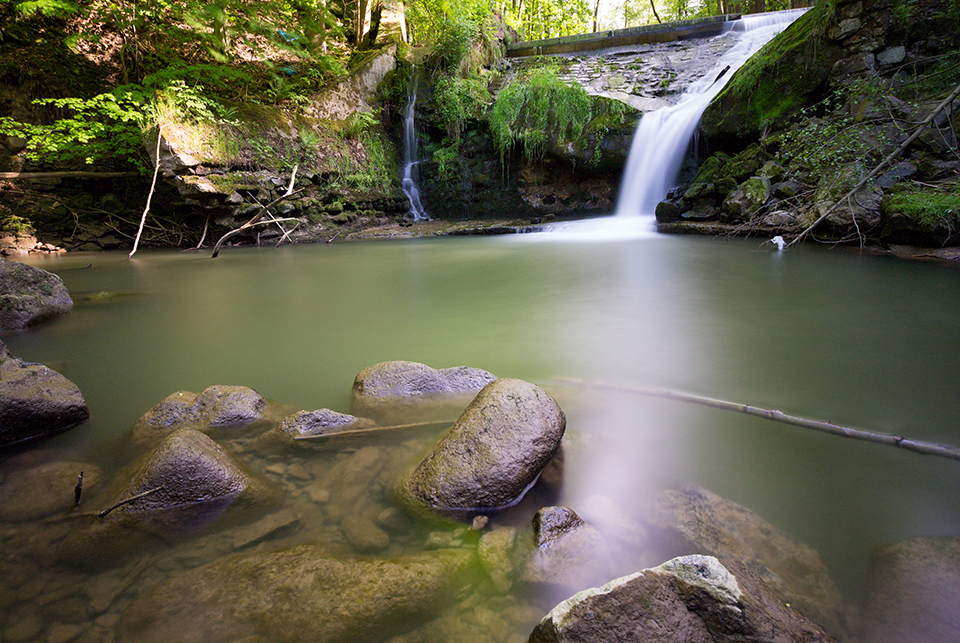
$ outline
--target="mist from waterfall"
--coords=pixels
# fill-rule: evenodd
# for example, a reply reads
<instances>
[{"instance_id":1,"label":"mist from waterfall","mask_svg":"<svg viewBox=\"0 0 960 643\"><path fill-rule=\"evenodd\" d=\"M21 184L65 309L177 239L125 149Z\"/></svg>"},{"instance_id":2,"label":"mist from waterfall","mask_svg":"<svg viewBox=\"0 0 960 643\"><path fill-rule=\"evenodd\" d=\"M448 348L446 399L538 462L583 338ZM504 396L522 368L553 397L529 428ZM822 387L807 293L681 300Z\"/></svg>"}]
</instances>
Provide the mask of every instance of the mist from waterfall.
<instances>
[{"instance_id":1,"label":"mist from waterfall","mask_svg":"<svg viewBox=\"0 0 960 643\"><path fill-rule=\"evenodd\" d=\"M734 37L739 41L719 58L714 68L699 80L688 86L677 104L644 114L639 123L631 147L623 177L616 213L617 217L641 217L649 221L652 227L657 205L675 185L681 166L694 133L704 110L732 76L756 51L802 14L805 9L766 13L747 17L732 22L727 33L718 37Z\"/></svg>"},{"instance_id":2,"label":"mist from waterfall","mask_svg":"<svg viewBox=\"0 0 960 643\"><path fill-rule=\"evenodd\" d=\"M416 68L413 68L409 82L407 101L403 111L404 127L403 170L401 182L401 188L410 202L410 209L408 216L414 221L425 220L429 219L421 203L419 192L416 184L417 172L417 167L419 163L416 128L415 127L415 109L417 97L419 74Z\"/></svg>"}]
</instances>

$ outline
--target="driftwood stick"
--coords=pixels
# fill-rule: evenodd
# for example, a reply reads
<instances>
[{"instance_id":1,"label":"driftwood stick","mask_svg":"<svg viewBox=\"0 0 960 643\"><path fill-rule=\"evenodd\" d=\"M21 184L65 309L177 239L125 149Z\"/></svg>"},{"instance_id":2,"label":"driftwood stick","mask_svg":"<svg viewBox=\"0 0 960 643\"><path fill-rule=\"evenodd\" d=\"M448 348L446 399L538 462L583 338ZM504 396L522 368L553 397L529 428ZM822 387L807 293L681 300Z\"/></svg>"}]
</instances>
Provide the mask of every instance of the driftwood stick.
<instances>
[{"instance_id":1,"label":"driftwood stick","mask_svg":"<svg viewBox=\"0 0 960 643\"><path fill-rule=\"evenodd\" d=\"M298 166L294 166L289 184L285 193L261 208L256 215L240 227L230 231L223 235L215 245L211 257L215 259L218 255L221 247L227 239L247 229L256 224L259 220L270 208L286 199L299 194L304 191L304 188L294 191L293 189L298 168Z\"/></svg>"},{"instance_id":2,"label":"driftwood stick","mask_svg":"<svg viewBox=\"0 0 960 643\"><path fill-rule=\"evenodd\" d=\"M295 437L294 440L314 440L324 438L364 434L369 434L395 430L409 428L414 428L452 424L454 420L436 420L380 427L374 427L363 429L357 429L332 433Z\"/></svg>"},{"instance_id":3,"label":"driftwood stick","mask_svg":"<svg viewBox=\"0 0 960 643\"><path fill-rule=\"evenodd\" d=\"M790 415L778 410L770 410L739 403L682 392L659 389L650 389L572 378L560 377L555 380L565 383L666 399L688 402L725 410L735 411L800 427L816 430L834 435L902 448L926 455L932 455L960 461L960 448L952 446L910 439L896 434L889 434L835 424L831 422Z\"/></svg>"},{"instance_id":4,"label":"driftwood stick","mask_svg":"<svg viewBox=\"0 0 960 643\"><path fill-rule=\"evenodd\" d=\"M98 514L100 517L104 517L114 510L120 507L156 493L162 490L162 487L157 487L117 502L117 503L112 506L102 511Z\"/></svg>"},{"instance_id":5,"label":"driftwood stick","mask_svg":"<svg viewBox=\"0 0 960 643\"><path fill-rule=\"evenodd\" d=\"M932 113L919 124L911 136L907 139L895 150L891 153L851 190L837 201L822 215L787 244L787 248L799 241L830 215L842 203L847 201L892 161L896 158L920 136L939 113L949 105L960 93L960 85L958 85L948 97L942 101Z\"/></svg>"}]
</instances>

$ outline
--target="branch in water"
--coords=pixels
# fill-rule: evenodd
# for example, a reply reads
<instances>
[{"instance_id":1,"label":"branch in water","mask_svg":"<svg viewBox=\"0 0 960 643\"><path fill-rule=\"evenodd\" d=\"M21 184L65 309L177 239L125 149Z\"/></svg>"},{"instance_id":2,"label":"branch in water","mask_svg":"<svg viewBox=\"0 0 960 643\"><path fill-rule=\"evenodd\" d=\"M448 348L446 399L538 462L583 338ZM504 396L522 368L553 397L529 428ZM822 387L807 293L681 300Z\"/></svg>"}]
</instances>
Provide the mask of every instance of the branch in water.
<instances>
[{"instance_id":1,"label":"branch in water","mask_svg":"<svg viewBox=\"0 0 960 643\"><path fill-rule=\"evenodd\" d=\"M677 391L650 389L572 378L560 377L555 380L566 383L661 398L694 403L725 410L736 411L751 415L844 437L857 439L902 448L926 455L932 455L960 461L960 448L952 446L926 442L906 438L900 435L877 432L835 424L831 422L790 415L778 410L770 410L734 402Z\"/></svg>"}]
</instances>

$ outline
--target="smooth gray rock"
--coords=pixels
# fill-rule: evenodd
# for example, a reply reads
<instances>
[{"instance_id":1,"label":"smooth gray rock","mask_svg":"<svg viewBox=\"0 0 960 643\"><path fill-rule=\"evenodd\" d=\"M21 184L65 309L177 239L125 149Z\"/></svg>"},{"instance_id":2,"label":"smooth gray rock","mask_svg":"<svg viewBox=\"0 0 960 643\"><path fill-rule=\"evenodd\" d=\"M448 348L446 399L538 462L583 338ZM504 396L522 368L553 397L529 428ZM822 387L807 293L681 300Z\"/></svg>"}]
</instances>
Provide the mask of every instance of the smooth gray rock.
<instances>
[{"instance_id":1,"label":"smooth gray rock","mask_svg":"<svg viewBox=\"0 0 960 643\"><path fill-rule=\"evenodd\" d=\"M778 600L760 580L739 563L698 555L692 555L671 560L658 567L617 579L601 587L583 591L564 601L551 610L531 633L529 643L702 643L826 643L832 640L824 631Z\"/></svg>"},{"instance_id":2,"label":"smooth gray rock","mask_svg":"<svg viewBox=\"0 0 960 643\"><path fill-rule=\"evenodd\" d=\"M89 418L89 410L81 392L78 387L60 374L41 364L27 364L10 354L5 345L0 341L0 447L39 438L74 427Z\"/></svg>"},{"instance_id":3,"label":"smooth gray rock","mask_svg":"<svg viewBox=\"0 0 960 643\"><path fill-rule=\"evenodd\" d=\"M141 643L208 643L212 641L321 641L325 643L349 643L384 640L411 627L413 619L424 620L442 607L462 584L461 576L473 557L466 551L446 551L394 559L338 560L316 545L301 545L289 549L227 558L173 578L150 590L140 591L124 611L118 628L120 643L132 642Z\"/></svg>"},{"instance_id":4,"label":"smooth gray rock","mask_svg":"<svg viewBox=\"0 0 960 643\"><path fill-rule=\"evenodd\" d=\"M523 582L562 588L572 592L605 583L613 577L613 565L609 548L605 539L595 528L585 522L571 509L564 507L544 507L536 513L532 522L532 540L533 548L523 565L520 578Z\"/></svg>"},{"instance_id":5,"label":"smooth gray rock","mask_svg":"<svg viewBox=\"0 0 960 643\"><path fill-rule=\"evenodd\" d=\"M952 643L960 640L960 537L931 537L912 539L894 544L880 550L872 556L868 580L868 594L864 616L864 643Z\"/></svg>"},{"instance_id":6,"label":"smooth gray rock","mask_svg":"<svg viewBox=\"0 0 960 643\"><path fill-rule=\"evenodd\" d=\"M565 416L556 401L538 386L516 379L500 379L489 384L479 393L432 451L401 484L401 494L411 503L445 516L463 519L478 514L511 506L519 501L558 451L565 429Z\"/></svg>"},{"instance_id":7,"label":"smooth gray rock","mask_svg":"<svg viewBox=\"0 0 960 643\"><path fill-rule=\"evenodd\" d=\"M60 277L42 269L14 261L4 259L0 259L0 334L10 332L23 330L29 327L64 314L71 310L73 303L69 293Z\"/></svg>"}]
</instances>

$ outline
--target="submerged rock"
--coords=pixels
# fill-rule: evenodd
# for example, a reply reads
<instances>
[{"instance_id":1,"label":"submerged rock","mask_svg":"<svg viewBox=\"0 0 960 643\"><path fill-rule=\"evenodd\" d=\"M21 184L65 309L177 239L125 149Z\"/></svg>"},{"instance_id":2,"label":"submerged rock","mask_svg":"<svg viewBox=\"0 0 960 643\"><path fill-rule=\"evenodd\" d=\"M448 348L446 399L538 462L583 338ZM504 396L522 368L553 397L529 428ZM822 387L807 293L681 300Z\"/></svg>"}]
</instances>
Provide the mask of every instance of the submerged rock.
<instances>
[{"instance_id":1,"label":"submerged rock","mask_svg":"<svg viewBox=\"0 0 960 643\"><path fill-rule=\"evenodd\" d=\"M399 408L439 406L443 409L450 408L462 409L471 397L492 381L496 380L495 376L484 370L463 366L441 369L436 369L421 363L402 361L392 361L373 365L363 370L356 376L353 386L353 411L361 415L381 416Z\"/></svg>"},{"instance_id":2,"label":"submerged rock","mask_svg":"<svg viewBox=\"0 0 960 643\"><path fill-rule=\"evenodd\" d=\"M151 437L183 427L190 427L199 430L243 425L264 418L263 410L267 404L266 400L254 390L247 387L238 386L214 385L208 387L198 394L185 391L178 391L170 395L138 419L133 428L134 436L142 438Z\"/></svg>"},{"instance_id":3,"label":"submerged rock","mask_svg":"<svg viewBox=\"0 0 960 643\"><path fill-rule=\"evenodd\" d=\"M851 630L849 609L816 551L781 531L750 510L699 487L685 486L660 492L648 517L653 527L661 529L669 542L668 547L675 554L700 552L721 558L741 561L784 601L840 639L845 640Z\"/></svg>"},{"instance_id":4,"label":"submerged rock","mask_svg":"<svg viewBox=\"0 0 960 643\"><path fill-rule=\"evenodd\" d=\"M565 416L556 401L538 386L516 379L500 379L489 384L480 392L434 449L401 484L401 493L411 503L448 517L463 518L511 506L519 501L558 451L565 429Z\"/></svg>"},{"instance_id":5,"label":"submerged rock","mask_svg":"<svg viewBox=\"0 0 960 643\"><path fill-rule=\"evenodd\" d=\"M868 595L864 617L864 643L946 643L960 640L960 537L933 537L912 539L894 544L875 553L871 560L868 584Z\"/></svg>"},{"instance_id":6,"label":"submerged rock","mask_svg":"<svg viewBox=\"0 0 960 643\"><path fill-rule=\"evenodd\" d=\"M199 528L209 523L225 511L250 485L250 479L216 442L201 432L185 427L176 431L166 438L149 456L137 475L120 495L118 501L144 494L148 494L117 509L117 513L153 527L179 531Z\"/></svg>"},{"instance_id":7,"label":"submerged rock","mask_svg":"<svg viewBox=\"0 0 960 643\"><path fill-rule=\"evenodd\" d=\"M100 470L97 466L87 463L61 461L16 468L9 472L0 484L0 521L9 522L21 522L38 520L70 510L76 503L75 490L81 471L83 478L81 501L84 493L90 495L96 491L100 478Z\"/></svg>"},{"instance_id":8,"label":"submerged rock","mask_svg":"<svg viewBox=\"0 0 960 643\"><path fill-rule=\"evenodd\" d=\"M69 293L60 277L42 269L10 260L0 259L0 334L10 332L23 330L29 327L64 314L71 310L73 303Z\"/></svg>"},{"instance_id":9,"label":"submerged rock","mask_svg":"<svg viewBox=\"0 0 960 643\"><path fill-rule=\"evenodd\" d=\"M375 424L371 421L351 415L339 413L328 409L322 409L313 411L302 411L282 419L277 428L280 432L293 439L334 434L345 431L369 428Z\"/></svg>"},{"instance_id":10,"label":"submerged rock","mask_svg":"<svg viewBox=\"0 0 960 643\"><path fill-rule=\"evenodd\" d=\"M76 426L89 418L89 409L78 387L59 373L41 364L28 364L11 355L5 345L0 341L0 447L47 436Z\"/></svg>"},{"instance_id":11,"label":"submerged rock","mask_svg":"<svg viewBox=\"0 0 960 643\"><path fill-rule=\"evenodd\" d=\"M707 556L694 555L673 559L658 567L617 579L601 587L583 591L556 606L536 627L529 638L529 643L645 643L684 641L691 643L767 643L771 641L805 643L828 642L832 640L824 631L778 600L755 575L739 564Z\"/></svg>"},{"instance_id":12,"label":"submerged rock","mask_svg":"<svg viewBox=\"0 0 960 643\"><path fill-rule=\"evenodd\" d=\"M423 619L447 602L472 557L466 551L446 551L394 559L338 560L316 545L302 545L279 551L226 558L177 577L148 591L139 592L124 612L118 628L120 642L155 643L214 643L236 641L321 641L331 643L383 640L412 626L413 619Z\"/></svg>"}]
</instances>

